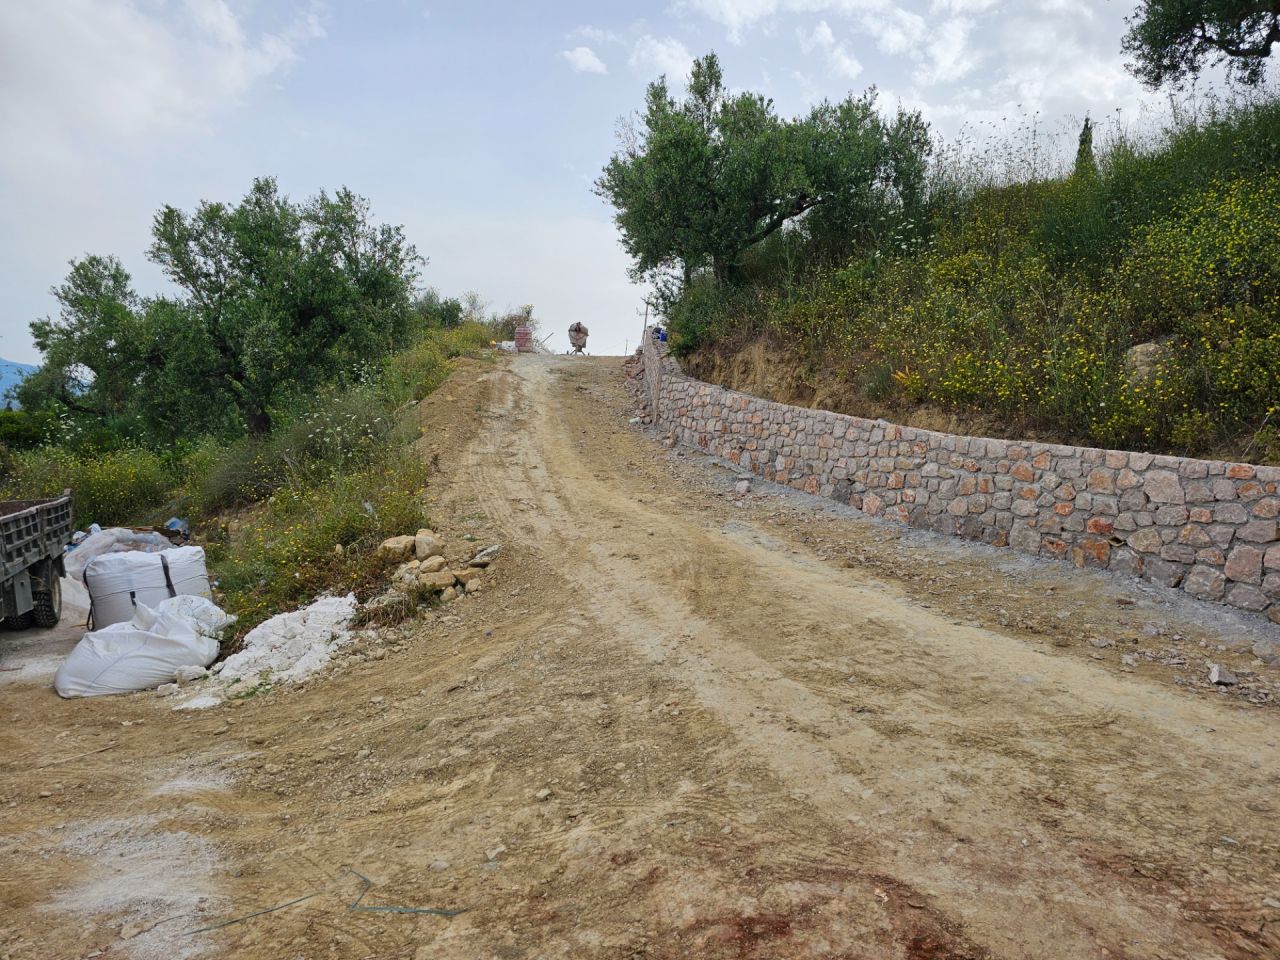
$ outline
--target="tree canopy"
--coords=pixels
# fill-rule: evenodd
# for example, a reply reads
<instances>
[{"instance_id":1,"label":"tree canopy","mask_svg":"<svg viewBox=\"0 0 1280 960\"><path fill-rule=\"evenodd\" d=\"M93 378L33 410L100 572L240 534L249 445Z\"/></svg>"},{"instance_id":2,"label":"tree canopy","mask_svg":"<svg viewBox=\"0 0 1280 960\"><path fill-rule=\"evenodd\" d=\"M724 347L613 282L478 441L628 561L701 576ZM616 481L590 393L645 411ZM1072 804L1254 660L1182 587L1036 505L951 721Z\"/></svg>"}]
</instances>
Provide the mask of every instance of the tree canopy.
<instances>
[{"instance_id":1,"label":"tree canopy","mask_svg":"<svg viewBox=\"0 0 1280 960\"><path fill-rule=\"evenodd\" d=\"M323 192L301 205L281 195L273 178L259 179L239 204L204 202L189 214L168 205L155 214L149 255L181 292L175 297L139 298L121 262L113 257L89 256L73 262L67 280L52 291L60 306L59 316L33 322L32 332L45 364L20 387L20 400L30 409L56 399L70 410L103 418L128 417L156 436L238 428L265 433L281 405L330 378L405 344L415 324L414 289L421 260L398 227L373 223L367 201L345 188L331 196Z\"/></svg>"},{"instance_id":2,"label":"tree canopy","mask_svg":"<svg viewBox=\"0 0 1280 960\"><path fill-rule=\"evenodd\" d=\"M1259 83L1265 74L1265 61L1280 38L1280 0L1144 0L1128 21L1129 29L1123 43L1124 50L1134 58L1129 68L1148 86L1157 87L1167 83L1179 84L1195 76L1206 63L1226 62L1237 78L1249 84Z\"/></svg>"},{"instance_id":3,"label":"tree canopy","mask_svg":"<svg viewBox=\"0 0 1280 960\"><path fill-rule=\"evenodd\" d=\"M649 85L639 127L625 127L621 147L610 160L596 184L597 193L611 203L637 277L676 269L687 283L696 271L709 268L718 280L732 280L745 252L789 223L802 219L813 230L857 232L884 203L911 204L921 191L929 148L928 127L918 113L901 111L889 122L877 111L875 90L836 103L822 102L805 118L787 119L777 116L772 101L753 92L732 93L725 87L719 62L713 52L695 61L684 99L673 98L664 76Z\"/></svg>"}]
</instances>

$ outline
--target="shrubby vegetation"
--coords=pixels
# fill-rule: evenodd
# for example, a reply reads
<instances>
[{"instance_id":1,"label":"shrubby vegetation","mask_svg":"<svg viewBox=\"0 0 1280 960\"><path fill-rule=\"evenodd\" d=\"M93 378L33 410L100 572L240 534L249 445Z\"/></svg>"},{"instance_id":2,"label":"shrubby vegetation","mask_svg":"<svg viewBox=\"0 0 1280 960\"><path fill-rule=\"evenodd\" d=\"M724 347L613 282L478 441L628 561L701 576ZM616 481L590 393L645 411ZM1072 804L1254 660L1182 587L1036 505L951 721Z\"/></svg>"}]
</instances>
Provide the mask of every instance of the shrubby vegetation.
<instances>
[{"instance_id":1,"label":"shrubby vegetation","mask_svg":"<svg viewBox=\"0 0 1280 960\"><path fill-rule=\"evenodd\" d=\"M764 335L798 353L818 375L844 379L850 397L863 397L879 411L929 406L960 414L1002 419L1013 433L1029 429L1069 441L1177 452L1280 459L1280 180L1280 102L1262 96L1180 117L1166 132L1140 139L1115 133L1095 149L1093 124L1085 124L1074 165L1047 169L1034 141L1022 153L957 151L912 135L912 152L859 175L858 212L834 231L816 208L741 250L727 271L705 251L636 255L637 272L653 279L678 352L697 356ZM631 216L637 204L613 190L619 224L633 249L651 241ZM628 162L635 166L662 137L648 127L606 172ZM913 172L909 181L890 172L900 166Z\"/></svg>"},{"instance_id":2,"label":"shrubby vegetation","mask_svg":"<svg viewBox=\"0 0 1280 960\"><path fill-rule=\"evenodd\" d=\"M73 262L67 280L53 291L61 313L31 325L45 363L18 388L23 410L0 413L0 499L46 496L73 489L79 524L155 524L174 514L188 517L205 542L228 608L247 626L321 591L355 589L371 575L370 552L382 539L426 525L421 498L429 469L411 447L419 434L404 418L405 405L425 396L445 380L453 358L478 352L500 334L501 318L487 315L477 295L452 300L416 286L419 259L398 228L373 223L366 202L346 189L299 205L279 195L274 181L261 179L238 205L203 203L191 216L167 207L156 216L151 254L183 292L177 297L140 298L118 259L92 256Z\"/></svg>"},{"instance_id":3,"label":"shrubby vegetation","mask_svg":"<svg viewBox=\"0 0 1280 960\"><path fill-rule=\"evenodd\" d=\"M320 399L296 420L276 431L263 446L249 437L212 460L213 470L193 472L184 492L198 515L212 516L234 504L241 504L239 531L209 549L228 606L248 624L307 600L323 590L359 589L374 575L368 555L383 539L428 525L422 498L430 469L413 445L418 430L399 414L404 404L429 392L445 380L453 358L474 354L491 342L491 332L485 324L465 323L448 329L427 331L418 344L388 358L378 379ZM254 488L247 492L241 477L253 477Z\"/></svg>"}]
</instances>

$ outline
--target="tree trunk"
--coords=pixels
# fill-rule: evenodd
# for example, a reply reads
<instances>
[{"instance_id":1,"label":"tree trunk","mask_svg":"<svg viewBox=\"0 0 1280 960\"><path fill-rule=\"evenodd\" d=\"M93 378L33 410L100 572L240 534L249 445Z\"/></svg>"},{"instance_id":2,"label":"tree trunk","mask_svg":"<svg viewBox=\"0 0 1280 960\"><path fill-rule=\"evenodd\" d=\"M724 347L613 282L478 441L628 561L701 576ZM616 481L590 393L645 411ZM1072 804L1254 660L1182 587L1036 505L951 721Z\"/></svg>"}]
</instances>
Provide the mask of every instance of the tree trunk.
<instances>
[{"instance_id":1,"label":"tree trunk","mask_svg":"<svg viewBox=\"0 0 1280 960\"><path fill-rule=\"evenodd\" d=\"M246 411L245 415L248 428L250 434L259 437L270 433L272 428L272 419L270 414L264 410L255 408Z\"/></svg>"}]
</instances>

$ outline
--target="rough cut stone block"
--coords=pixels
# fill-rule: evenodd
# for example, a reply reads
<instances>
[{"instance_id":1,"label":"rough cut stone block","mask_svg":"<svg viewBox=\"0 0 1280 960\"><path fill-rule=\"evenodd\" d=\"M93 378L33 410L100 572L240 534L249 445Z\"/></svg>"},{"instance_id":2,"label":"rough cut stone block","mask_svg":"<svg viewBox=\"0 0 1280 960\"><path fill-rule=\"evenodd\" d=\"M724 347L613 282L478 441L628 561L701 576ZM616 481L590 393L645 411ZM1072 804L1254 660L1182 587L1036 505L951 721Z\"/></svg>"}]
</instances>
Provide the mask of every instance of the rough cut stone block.
<instances>
[{"instance_id":1,"label":"rough cut stone block","mask_svg":"<svg viewBox=\"0 0 1280 960\"><path fill-rule=\"evenodd\" d=\"M1178 538L1179 542L1185 544L1195 547L1207 547L1212 545L1212 541L1207 532L1202 528L1193 524L1188 524L1179 533Z\"/></svg>"},{"instance_id":2,"label":"rough cut stone block","mask_svg":"<svg viewBox=\"0 0 1280 960\"><path fill-rule=\"evenodd\" d=\"M1184 483L1184 491L1187 502L1194 503L1198 503L1212 501L1214 497L1213 491L1208 483L1197 480L1194 480Z\"/></svg>"},{"instance_id":3,"label":"rough cut stone block","mask_svg":"<svg viewBox=\"0 0 1280 960\"><path fill-rule=\"evenodd\" d=\"M1192 547L1181 544L1171 544L1162 548L1160 555L1163 560L1190 564L1195 562L1196 558L1196 550Z\"/></svg>"},{"instance_id":4,"label":"rough cut stone block","mask_svg":"<svg viewBox=\"0 0 1280 960\"><path fill-rule=\"evenodd\" d=\"M1231 580L1256 584L1260 582L1264 555L1263 551L1253 546L1241 545L1232 550L1228 556L1224 569L1225 576Z\"/></svg>"},{"instance_id":5,"label":"rough cut stone block","mask_svg":"<svg viewBox=\"0 0 1280 960\"><path fill-rule=\"evenodd\" d=\"M1078 567L1090 567L1104 569L1108 567L1110 561L1111 545L1106 539L1087 538L1072 550L1072 561Z\"/></svg>"},{"instance_id":6,"label":"rough cut stone block","mask_svg":"<svg viewBox=\"0 0 1280 960\"><path fill-rule=\"evenodd\" d=\"M1134 488L1124 492L1119 499L1119 507L1123 510L1143 510L1147 504L1147 496L1140 488Z\"/></svg>"},{"instance_id":7,"label":"rough cut stone block","mask_svg":"<svg viewBox=\"0 0 1280 960\"><path fill-rule=\"evenodd\" d=\"M1009 542L1012 547L1021 551L1034 554L1039 552L1042 544L1042 538L1041 534L1024 524L1017 522L1009 532Z\"/></svg>"},{"instance_id":8,"label":"rough cut stone block","mask_svg":"<svg viewBox=\"0 0 1280 960\"><path fill-rule=\"evenodd\" d=\"M1166 470L1152 470L1145 475L1143 482L1143 491L1152 502L1163 503L1181 504L1185 502L1185 495L1180 481L1176 473Z\"/></svg>"},{"instance_id":9,"label":"rough cut stone block","mask_svg":"<svg viewBox=\"0 0 1280 960\"><path fill-rule=\"evenodd\" d=\"M1260 588L1251 585L1242 583L1236 583L1227 591L1226 598L1227 602L1241 609L1256 612L1264 610L1269 606L1270 600Z\"/></svg>"},{"instance_id":10,"label":"rough cut stone block","mask_svg":"<svg viewBox=\"0 0 1280 960\"><path fill-rule=\"evenodd\" d=\"M1280 515L1280 500L1273 498L1257 500L1252 507L1252 512L1256 517L1273 519Z\"/></svg>"},{"instance_id":11,"label":"rough cut stone block","mask_svg":"<svg viewBox=\"0 0 1280 960\"><path fill-rule=\"evenodd\" d=\"M1127 548L1120 548L1113 551L1109 569L1119 573L1137 577L1142 575L1145 562L1144 558Z\"/></svg>"},{"instance_id":12,"label":"rough cut stone block","mask_svg":"<svg viewBox=\"0 0 1280 960\"><path fill-rule=\"evenodd\" d=\"M1223 477L1219 477L1212 480L1210 487L1213 498L1219 501L1229 501L1237 499L1236 486L1234 482Z\"/></svg>"},{"instance_id":13,"label":"rough cut stone block","mask_svg":"<svg viewBox=\"0 0 1280 960\"><path fill-rule=\"evenodd\" d=\"M1237 539L1255 543L1268 543L1276 540L1277 532L1277 522L1272 519L1255 519L1246 523L1236 533Z\"/></svg>"},{"instance_id":14,"label":"rough cut stone block","mask_svg":"<svg viewBox=\"0 0 1280 960\"><path fill-rule=\"evenodd\" d=\"M1161 549L1163 542L1158 531L1152 528L1146 528L1131 534L1128 539L1129 546L1139 553L1155 553Z\"/></svg>"},{"instance_id":15,"label":"rough cut stone block","mask_svg":"<svg viewBox=\"0 0 1280 960\"><path fill-rule=\"evenodd\" d=\"M1183 565L1156 558L1146 558L1144 573L1145 578L1169 587L1178 587L1186 575L1187 568Z\"/></svg>"},{"instance_id":16,"label":"rough cut stone block","mask_svg":"<svg viewBox=\"0 0 1280 960\"><path fill-rule=\"evenodd\" d=\"M1087 489L1093 492L1109 494L1115 491L1116 486L1113 471L1103 468L1097 468L1089 472L1086 483Z\"/></svg>"},{"instance_id":17,"label":"rough cut stone block","mask_svg":"<svg viewBox=\"0 0 1280 960\"><path fill-rule=\"evenodd\" d=\"M1205 528L1211 539L1215 545L1222 549L1226 549L1234 538L1235 532L1235 528L1230 526L1219 524L1214 524Z\"/></svg>"},{"instance_id":18,"label":"rough cut stone block","mask_svg":"<svg viewBox=\"0 0 1280 960\"><path fill-rule=\"evenodd\" d=\"M1223 503L1214 508L1213 515L1215 520L1220 523L1242 524L1248 520L1249 516L1248 510L1240 503Z\"/></svg>"},{"instance_id":19,"label":"rough cut stone block","mask_svg":"<svg viewBox=\"0 0 1280 960\"><path fill-rule=\"evenodd\" d=\"M1115 483L1116 488L1121 491L1128 490L1140 486L1142 482L1141 476L1131 469L1125 468L1118 473Z\"/></svg>"},{"instance_id":20,"label":"rough cut stone block","mask_svg":"<svg viewBox=\"0 0 1280 960\"><path fill-rule=\"evenodd\" d=\"M1165 506L1156 510L1155 517L1156 524L1167 525L1178 525L1185 524L1189 518L1189 512L1184 506Z\"/></svg>"},{"instance_id":21,"label":"rough cut stone block","mask_svg":"<svg viewBox=\"0 0 1280 960\"><path fill-rule=\"evenodd\" d=\"M1196 565L1187 576L1184 586L1186 592L1199 599L1216 601L1222 599L1225 587L1225 578L1221 572L1211 567Z\"/></svg>"}]
</instances>

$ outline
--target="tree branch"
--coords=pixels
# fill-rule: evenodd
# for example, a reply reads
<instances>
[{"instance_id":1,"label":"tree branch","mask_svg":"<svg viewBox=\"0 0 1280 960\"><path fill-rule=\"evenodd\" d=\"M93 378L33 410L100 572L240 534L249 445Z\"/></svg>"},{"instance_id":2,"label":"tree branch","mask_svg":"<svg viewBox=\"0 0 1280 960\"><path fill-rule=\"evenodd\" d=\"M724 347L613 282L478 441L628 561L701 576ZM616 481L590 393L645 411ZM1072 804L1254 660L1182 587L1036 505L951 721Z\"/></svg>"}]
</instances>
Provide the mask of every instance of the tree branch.
<instances>
[{"instance_id":1,"label":"tree branch","mask_svg":"<svg viewBox=\"0 0 1280 960\"><path fill-rule=\"evenodd\" d=\"M824 202L824 198L801 194L787 206L777 212L759 229L747 238L746 246L751 246L764 239L782 226L787 220L791 219Z\"/></svg>"}]
</instances>

